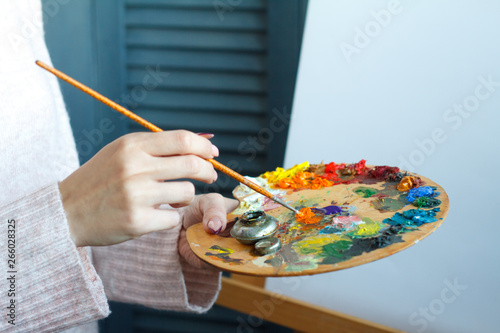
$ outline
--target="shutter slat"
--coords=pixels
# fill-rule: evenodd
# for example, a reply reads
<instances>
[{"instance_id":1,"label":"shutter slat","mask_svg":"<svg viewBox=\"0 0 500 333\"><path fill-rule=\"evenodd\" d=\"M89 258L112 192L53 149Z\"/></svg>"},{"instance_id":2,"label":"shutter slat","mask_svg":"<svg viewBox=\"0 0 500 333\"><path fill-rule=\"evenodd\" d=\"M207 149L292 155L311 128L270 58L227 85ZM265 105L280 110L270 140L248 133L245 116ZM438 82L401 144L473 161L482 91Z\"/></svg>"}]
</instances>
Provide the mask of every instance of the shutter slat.
<instances>
[{"instance_id":1,"label":"shutter slat","mask_svg":"<svg viewBox=\"0 0 500 333\"><path fill-rule=\"evenodd\" d=\"M253 159L251 163L248 162L247 157L243 156L239 154L232 154L226 153L217 158L217 161L227 166L241 174L250 176L254 177L260 175L266 166L266 159L262 157L258 156Z\"/></svg>"},{"instance_id":2,"label":"shutter slat","mask_svg":"<svg viewBox=\"0 0 500 333\"><path fill-rule=\"evenodd\" d=\"M128 29L126 35L127 45L134 48L141 47L176 49L204 49L232 51L240 52L244 51L253 52L265 52L267 46L265 35L261 33L240 32L216 31L174 30L176 29L163 30L149 29Z\"/></svg>"},{"instance_id":3,"label":"shutter slat","mask_svg":"<svg viewBox=\"0 0 500 333\"><path fill-rule=\"evenodd\" d=\"M228 30L236 29L240 31L265 31L266 22L262 14L257 12L238 10L226 13L222 21L215 10L196 10L198 9L187 10L174 8L170 9L156 8L133 7L126 11L126 27L152 27L165 28L172 27L194 29L205 29Z\"/></svg>"},{"instance_id":4,"label":"shutter slat","mask_svg":"<svg viewBox=\"0 0 500 333\"><path fill-rule=\"evenodd\" d=\"M170 70L168 77L159 84L159 89L196 89L216 92L221 91L264 94L267 93L265 76L256 74L221 73L215 72L209 74L197 71L196 72L178 71ZM145 78L149 78L149 73L147 69L137 69L133 68L128 71L128 75L127 86L131 89L136 86L148 85L144 83Z\"/></svg>"},{"instance_id":5,"label":"shutter slat","mask_svg":"<svg viewBox=\"0 0 500 333\"><path fill-rule=\"evenodd\" d=\"M246 163L252 163L254 157L265 158L268 151L267 147L259 142L255 134L244 130L238 131L238 125L233 128L228 129L224 128L219 129L215 127L210 128L210 132L214 133L215 137L211 139L211 142L219 148L221 155L232 154L237 154L243 156L243 159L246 159ZM171 126L168 124L161 124L161 122L156 122L155 124L165 131L182 129L197 133L203 133L209 127L197 124L178 126ZM132 126L129 127L131 132L148 132L145 128L137 124L129 124Z\"/></svg>"},{"instance_id":6,"label":"shutter slat","mask_svg":"<svg viewBox=\"0 0 500 333\"><path fill-rule=\"evenodd\" d=\"M142 97L138 93L136 100L141 100L141 105L161 109L167 109L180 108L184 109L209 110L215 113L222 112L234 112L260 114L264 114L266 106L266 99L262 97L258 97L241 95L232 95L226 94L222 96L212 93L189 92L177 91L162 91L156 90L145 92L142 89L143 94ZM133 89L131 95L135 96Z\"/></svg>"},{"instance_id":7,"label":"shutter slat","mask_svg":"<svg viewBox=\"0 0 500 333\"><path fill-rule=\"evenodd\" d=\"M165 68L190 69L188 70L202 69L216 71L244 72L257 73L264 73L266 69L266 60L265 55L213 52L208 51L204 52L181 51L175 50L160 50L141 48L129 48L127 61L130 66L140 67L144 68L148 65L155 64Z\"/></svg>"},{"instance_id":8,"label":"shutter slat","mask_svg":"<svg viewBox=\"0 0 500 333\"><path fill-rule=\"evenodd\" d=\"M246 159L246 163L252 163L253 157L254 156L264 157L267 152L267 146L253 143L257 136L254 134L246 134L243 130L238 132L234 132L226 134L222 131L215 131L215 137L210 140L220 149L221 154L237 154L241 155Z\"/></svg>"},{"instance_id":9,"label":"shutter slat","mask_svg":"<svg viewBox=\"0 0 500 333\"><path fill-rule=\"evenodd\" d=\"M237 10L253 10L264 11L266 8L266 0L246 0L232 1L220 0L220 2L203 0L171 0L167 1L163 0L128 0L126 3L127 8L131 8L138 7L142 8L146 7L151 8L180 8L203 9L209 9L215 11L217 5L221 5L228 10Z\"/></svg>"},{"instance_id":10,"label":"shutter slat","mask_svg":"<svg viewBox=\"0 0 500 333\"><path fill-rule=\"evenodd\" d=\"M264 126L265 117L256 117L255 115L247 114L238 115L225 113L219 114L208 112L172 111L166 110L146 110L142 108L134 111L135 113L153 123L164 130L181 129L187 129L196 132L215 132L238 133L249 135L257 132ZM240 139L237 135L233 140L228 137L231 143Z\"/></svg>"}]
</instances>

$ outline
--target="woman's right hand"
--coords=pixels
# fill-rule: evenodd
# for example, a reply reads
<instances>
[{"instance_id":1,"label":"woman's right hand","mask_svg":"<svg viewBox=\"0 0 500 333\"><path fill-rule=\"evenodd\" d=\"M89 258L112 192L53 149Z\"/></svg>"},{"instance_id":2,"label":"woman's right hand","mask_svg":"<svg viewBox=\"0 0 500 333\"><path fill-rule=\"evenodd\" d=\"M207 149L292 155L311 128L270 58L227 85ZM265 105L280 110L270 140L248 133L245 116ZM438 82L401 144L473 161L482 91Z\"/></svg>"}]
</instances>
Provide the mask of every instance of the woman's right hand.
<instances>
[{"instance_id":1,"label":"woman's right hand","mask_svg":"<svg viewBox=\"0 0 500 333\"><path fill-rule=\"evenodd\" d=\"M91 159L59 184L63 205L67 216L71 237L77 246L88 246L111 245L129 240L151 232L173 228L181 222L181 217L177 209L158 209L161 204L168 204L175 208L187 206L193 201L195 193L194 185L187 181L173 181L179 179L188 178L210 183L217 179L217 174L212 165L204 159L218 157L218 149L206 138L187 131L180 130L154 133L136 133L125 135L106 146Z\"/></svg>"}]
</instances>

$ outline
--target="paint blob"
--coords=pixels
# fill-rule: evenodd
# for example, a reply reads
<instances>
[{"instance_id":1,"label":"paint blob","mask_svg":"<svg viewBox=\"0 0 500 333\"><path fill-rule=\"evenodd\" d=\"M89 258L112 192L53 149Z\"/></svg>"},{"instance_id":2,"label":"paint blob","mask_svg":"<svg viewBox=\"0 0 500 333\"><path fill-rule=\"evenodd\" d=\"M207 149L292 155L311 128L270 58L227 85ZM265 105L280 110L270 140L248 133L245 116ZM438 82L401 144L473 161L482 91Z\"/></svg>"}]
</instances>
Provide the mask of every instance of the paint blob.
<instances>
[{"instance_id":1,"label":"paint blob","mask_svg":"<svg viewBox=\"0 0 500 333\"><path fill-rule=\"evenodd\" d=\"M264 173L261 177L266 179L270 183L276 183L283 179L288 178L290 178L294 176L299 172L304 170L308 168L310 164L307 161L300 164L296 165L291 168L287 169L284 169L279 167L274 171Z\"/></svg>"},{"instance_id":2,"label":"paint blob","mask_svg":"<svg viewBox=\"0 0 500 333\"><path fill-rule=\"evenodd\" d=\"M234 253L234 250L225 248L223 248L217 245L214 245L208 249L214 251L205 253L205 255L213 259L219 260L225 263L237 265L242 264L243 259L236 259L230 258L230 254Z\"/></svg>"},{"instance_id":3,"label":"paint blob","mask_svg":"<svg viewBox=\"0 0 500 333\"><path fill-rule=\"evenodd\" d=\"M421 179L418 177L408 176L406 176L402 178L400 182L397 186L398 191L407 191L414 188L419 187L422 183Z\"/></svg>"},{"instance_id":4,"label":"paint blob","mask_svg":"<svg viewBox=\"0 0 500 333\"><path fill-rule=\"evenodd\" d=\"M373 207L382 212L391 211L397 211L403 208L407 203L404 201L399 199L387 198L383 198L372 201Z\"/></svg>"},{"instance_id":5,"label":"paint blob","mask_svg":"<svg viewBox=\"0 0 500 333\"><path fill-rule=\"evenodd\" d=\"M413 201L413 205L420 208L431 208L439 206L441 203L441 201L439 199L423 196L417 198Z\"/></svg>"},{"instance_id":6,"label":"paint blob","mask_svg":"<svg viewBox=\"0 0 500 333\"><path fill-rule=\"evenodd\" d=\"M340 230L349 230L359 224L359 223L363 221L357 216L337 216L339 217L334 217L332 221L332 226Z\"/></svg>"},{"instance_id":7,"label":"paint blob","mask_svg":"<svg viewBox=\"0 0 500 333\"><path fill-rule=\"evenodd\" d=\"M241 185L239 190L240 206L237 212L242 213L249 210L263 210L272 215L273 211L279 211L278 218L280 226L274 236L280 239L282 247L278 252L250 260L255 266L290 272L300 272L314 269L321 265L336 264L372 251L403 242L403 234L416 230L424 224L436 222L442 199L436 187L426 186L420 177L401 170L397 167L383 166L367 167L364 159L357 163L349 164L332 162L328 163L312 164L305 162L288 169L279 168L251 179L294 207L301 208L298 214L294 214L267 198ZM244 264L243 259L237 259L234 250L213 245L205 255L233 266ZM330 190L317 191L323 195L312 196L310 191L331 187L331 192L338 191L338 196L329 197ZM299 192L294 202L287 201L287 196L293 192ZM418 209L408 209L411 204Z\"/></svg>"},{"instance_id":8,"label":"paint blob","mask_svg":"<svg viewBox=\"0 0 500 333\"><path fill-rule=\"evenodd\" d=\"M411 228L420 226L425 223L431 223L437 221L435 217L436 213L440 211L440 208L435 208L431 210L412 209L399 213L400 212L395 213L393 217L383 220L383 222L391 225L398 226L410 227Z\"/></svg>"},{"instance_id":9,"label":"paint blob","mask_svg":"<svg viewBox=\"0 0 500 333\"><path fill-rule=\"evenodd\" d=\"M354 188L353 192L361 196L361 197L368 198L380 192L379 191L379 190L369 187L361 186Z\"/></svg>"},{"instance_id":10,"label":"paint blob","mask_svg":"<svg viewBox=\"0 0 500 333\"><path fill-rule=\"evenodd\" d=\"M355 230L352 232L347 235L349 235L354 238L369 237L377 236L382 226L382 224L378 222L374 221L371 218L365 217L361 219L363 223L358 224Z\"/></svg>"},{"instance_id":11,"label":"paint blob","mask_svg":"<svg viewBox=\"0 0 500 333\"><path fill-rule=\"evenodd\" d=\"M320 230L319 233L320 235L331 234L337 234L342 230L336 227L331 225L327 225L327 226Z\"/></svg>"},{"instance_id":12,"label":"paint blob","mask_svg":"<svg viewBox=\"0 0 500 333\"><path fill-rule=\"evenodd\" d=\"M334 243L341 240L350 241L350 238L340 235L333 234L331 235L321 235L310 237L306 239L294 243L293 247L296 252L300 254L319 254L323 251L323 246Z\"/></svg>"},{"instance_id":13,"label":"paint blob","mask_svg":"<svg viewBox=\"0 0 500 333\"><path fill-rule=\"evenodd\" d=\"M311 172L297 172L293 177L281 179L277 185L280 189L320 189L324 187L328 187L334 185L334 182L324 178L319 177Z\"/></svg>"},{"instance_id":14,"label":"paint blob","mask_svg":"<svg viewBox=\"0 0 500 333\"><path fill-rule=\"evenodd\" d=\"M323 215L330 215L339 214L342 212L342 208L338 206L334 205L329 205L331 206L328 206L320 208L311 208L314 212L319 213Z\"/></svg>"},{"instance_id":15,"label":"paint blob","mask_svg":"<svg viewBox=\"0 0 500 333\"><path fill-rule=\"evenodd\" d=\"M385 179L390 176L399 172L399 168L397 167L383 166L376 166L371 170L369 171L369 175L373 178L381 179Z\"/></svg>"},{"instance_id":16,"label":"paint blob","mask_svg":"<svg viewBox=\"0 0 500 333\"><path fill-rule=\"evenodd\" d=\"M310 207L306 207L301 209L300 209L299 213L295 215L297 221L302 223L309 224L315 224L321 221L324 215L320 212L315 211L311 208Z\"/></svg>"},{"instance_id":17,"label":"paint blob","mask_svg":"<svg viewBox=\"0 0 500 333\"><path fill-rule=\"evenodd\" d=\"M414 188L409 190L407 195L406 200L411 203L417 198L422 197L427 197L431 198L436 196L439 195L439 192L435 192L433 187L428 186L424 186L422 187Z\"/></svg>"}]
</instances>

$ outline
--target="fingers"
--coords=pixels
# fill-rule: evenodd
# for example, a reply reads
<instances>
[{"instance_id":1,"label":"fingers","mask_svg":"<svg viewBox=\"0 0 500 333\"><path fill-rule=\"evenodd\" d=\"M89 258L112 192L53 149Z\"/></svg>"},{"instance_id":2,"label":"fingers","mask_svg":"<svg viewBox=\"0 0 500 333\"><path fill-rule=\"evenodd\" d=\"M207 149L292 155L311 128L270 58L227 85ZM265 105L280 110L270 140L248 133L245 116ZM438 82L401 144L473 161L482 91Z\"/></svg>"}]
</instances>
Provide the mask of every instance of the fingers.
<instances>
[{"instance_id":1,"label":"fingers","mask_svg":"<svg viewBox=\"0 0 500 333\"><path fill-rule=\"evenodd\" d=\"M154 133L143 133L140 141L140 145L143 150L154 156L186 155L190 154L199 156L203 158L212 158L218 156L219 152L217 148L205 137L185 130L178 130L174 131L169 131Z\"/></svg>"},{"instance_id":2,"label":"fingers","mask_svg":"<svg viewBox=\"0 0 500 333\"><path fill-rule=\"evenodd\" d=\"M190 205L192 203L195 196L195 188L193 184L189 182L185 181L183 182L155 182L151 188L150 192L148 193L149 199L148 204L152 206L158 206L162 204L168 204L177 207L182 207Z\"/></svg>"},{"instance_id":3,"label":"fingers","mask_svg":"<svg viewBox=\"0 0 500 333\"><path fill-rule=\"evenodd\" d=\"M209 183L213 183L217 178L217 173L214 169L211 163L197 156L191 155L184 155L182 156L172 156L168 158L156 157L148 161L147 169L149 169L148 174L153 178L157 180L169 180L185 178L193 179Z\"/></svg>"},{"instance_id":4,"label":"fingers","mask_svg":"<svg viewBox=\"0 0 500 333\"><path fill-rule=\"evenodd\" d=\"M154 133L135 133L127 135L119 139L119 144L117 144L117 155L121 156L122 167L118 170L126 176L131 176L135 174L146 174L158 181L185 178L193 179L209 183L214 182L217 178L217 174L210 162L206 161L206 159L218 156L219 152L217 148L211 144L206 135L199 135L186 131L181 130L179 131L173 131Z\"/></svg>"},{"instance_id":5,"label":"fingers","mask_svg":"<svg viewBox=\"0 0 500 333\"><path fill-rule=\"evenodd\" d=\"M184 219L184 212L188 211L191 217L198 222L202 221L203 215L195 216L191 207L195 193L193 185L187 182L177 181L163 182L163 180L173 180L181 178L192 178L210 183L215 180L216 175L212 165L204 159L218 156L217 148L207 139L211 135L198 135L185 131L174 131L155 133L135 133L124 136L112 142L102 149L90 160L60 183L60 191L72 238L77 246L95 246L116 244L149 232L171 228L178 225ZM160 204L169 204L184 209L166 210L157 209Z\"/></svg>"},{"instance_id":6,"label":"fingers","mask_svg":"<svg viewBox=\"0 0 500 333\"><path fill-rule=\"evenodd\" d=\"M186 238L186 229L192 225L201 221L205 230L210 233L217 233L225 229L226 221L226 214L237 208L239 204L237 200L225 198L218 194L209 194L196 196L194 202L183 210L183 228L181 231L179 241L179 251L182 257L190 264L195 267L217 271L218 269L200 260L191 250Z\"/></svg>"},{"instance_id":7,"label":"fingers","mask_svg":"<svg viewBox=\"0 0 500 333\"><path fill-rule=\"evenodd\" d=\"M134 219L128 223L125 230L130 238L136 238L145 234L163 230L171 229L177 226L181 221L181 216L178 210L174 209L163 209L145 208L147 209L138 210Z\"/></svg>"},{"instance_id":8,"label":"fingers","mask_svg":"<svg viewBox=\"0 0 500 333\"><path fill-rule=\"evenodd\" d=\"M197 133L197 135L201 136L207 139L210 139L214 137L215 135L211 133Z\"/></svg>"},{"instance_id":9,"label":"fingers","mask_svg":"<svg viewBox=\"0 0 500 333\"><path fill-rule=\"evenodd\" d=\"M174 209L150 209L150 219L144 223L148 225L147 226L148 232L152 232L169 229L173 228L179 224L181 220L181 217L178 210Z\"/></svg>"}]
</instances>

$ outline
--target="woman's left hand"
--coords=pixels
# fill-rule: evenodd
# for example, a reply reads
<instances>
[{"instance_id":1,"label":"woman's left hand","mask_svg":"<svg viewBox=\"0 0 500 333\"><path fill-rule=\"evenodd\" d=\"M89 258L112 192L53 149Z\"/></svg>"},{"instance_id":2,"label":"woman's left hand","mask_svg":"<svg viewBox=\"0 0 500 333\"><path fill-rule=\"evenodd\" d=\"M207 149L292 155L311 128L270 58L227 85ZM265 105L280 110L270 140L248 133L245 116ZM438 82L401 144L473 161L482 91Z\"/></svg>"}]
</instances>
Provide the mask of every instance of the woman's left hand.
<instances>
[{"instance_id":1,"label":"woman's left hand","mask_svg":"<svg viewBox=\"0 0 500 333\"><path fill-rule=\"evenodd\" d=\"M201 260L192 252L186 238L186 231L191 225L202 222L206 232L212 234L217 234L225 229L227 220L226 215L238 207L238 201L233 199L226 198L218 194L211 194L197 195L192 203L188 206L179 209L181 214L182 226L179 238L179 254L192 265L199 268L214 268Z\"/></svg>"}]
</instances>

